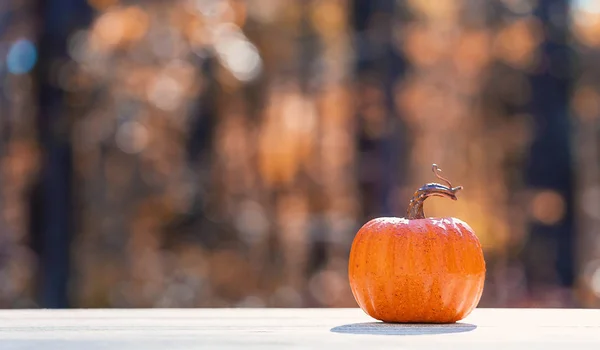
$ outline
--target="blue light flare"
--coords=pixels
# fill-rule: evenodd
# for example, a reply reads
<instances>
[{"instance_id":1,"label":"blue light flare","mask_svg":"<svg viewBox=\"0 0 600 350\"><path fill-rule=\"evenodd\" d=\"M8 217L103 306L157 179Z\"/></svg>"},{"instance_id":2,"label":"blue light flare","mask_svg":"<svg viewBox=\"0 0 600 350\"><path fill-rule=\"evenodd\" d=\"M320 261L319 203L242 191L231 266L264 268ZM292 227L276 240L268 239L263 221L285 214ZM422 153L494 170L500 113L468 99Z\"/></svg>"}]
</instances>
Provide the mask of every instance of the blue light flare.
<instances>
[{"instance_id":1,"label":"blue light flare","mask_svg":"<svg viewBox=\"0 0 600 350\"><path fill-rule=\"evenodd\" d=\"M31 71L37 62L37 51L35 45L30 40L24 39L20 39L12 44L7 55L6 63L9 72L13 74L25 74Z\"/></svg>"}]
</instances>

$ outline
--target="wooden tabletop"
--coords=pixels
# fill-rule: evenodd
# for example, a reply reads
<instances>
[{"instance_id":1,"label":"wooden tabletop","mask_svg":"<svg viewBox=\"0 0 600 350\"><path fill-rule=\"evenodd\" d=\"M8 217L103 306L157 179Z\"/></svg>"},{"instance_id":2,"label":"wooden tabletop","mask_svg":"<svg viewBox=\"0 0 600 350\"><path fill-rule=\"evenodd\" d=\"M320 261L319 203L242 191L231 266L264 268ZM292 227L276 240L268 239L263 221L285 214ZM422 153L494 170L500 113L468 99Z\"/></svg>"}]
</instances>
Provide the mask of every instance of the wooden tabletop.
<instances>
[{"instance_id":1,"label":"wooden tabletop","mask_svg":"<svg viewBox=\"0 0 600 350\"><path fill-rule=\"evenodd\" d=\"M600 310L558 309L477 309L463 321L449 325L405 325L383 324L367 316L359 309L153 309L133 310L129 309L97 310L0 310L0 350L25 349L65 350L78 349L92 350L99 349L291 349L428 349L563 349L574 350L589 349L600 350Z\"/></svg>"}]
</instances>

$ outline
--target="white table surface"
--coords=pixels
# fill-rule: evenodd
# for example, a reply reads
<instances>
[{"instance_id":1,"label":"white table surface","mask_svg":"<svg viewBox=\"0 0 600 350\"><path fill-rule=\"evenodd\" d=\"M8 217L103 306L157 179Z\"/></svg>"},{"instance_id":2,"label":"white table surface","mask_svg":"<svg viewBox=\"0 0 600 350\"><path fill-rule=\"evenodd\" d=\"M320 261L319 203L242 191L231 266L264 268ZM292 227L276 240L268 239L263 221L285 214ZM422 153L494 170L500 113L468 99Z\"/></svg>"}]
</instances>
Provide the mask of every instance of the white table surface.
<instances>
[{"instance_id":1,"label":"white table surface","mask_svg":"<svg viewBox=\"0 0 600 350\"><path fill-rule=\"evenodd\" d=\"M383 324L371 318L358 309L121 309L108 310L95 309L91 310L0 310L0 350L27 349L65 350L78 349L268 349L411 349L566 349L570 350L589 349L600 350L600 310L576 309L477 309L463 321L449 325L405 325Z\"/></svg>"}]
</instances>

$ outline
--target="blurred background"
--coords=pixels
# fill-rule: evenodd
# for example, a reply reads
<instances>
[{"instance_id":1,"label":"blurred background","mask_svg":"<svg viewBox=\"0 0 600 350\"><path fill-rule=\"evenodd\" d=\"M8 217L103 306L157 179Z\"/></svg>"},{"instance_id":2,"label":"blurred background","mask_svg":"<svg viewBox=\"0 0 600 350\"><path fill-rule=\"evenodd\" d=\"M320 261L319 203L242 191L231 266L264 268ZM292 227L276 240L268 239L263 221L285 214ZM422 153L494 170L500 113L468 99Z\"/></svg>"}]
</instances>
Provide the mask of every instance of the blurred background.
<instances>
[{"instance_id":1,"label":"blurred background","mask_svg":"<svg viewBox=\"0 0 600 350\"><path fill-rule=\"evenodd\" d=\"M347 256L357 229L375 216L404 216L411 194L424 183L435 181L430 164L437 163L454 185L464 185L457 202L432 197L425 205L426 216L455 216L472 225L486 250L487 280L480 307L600 307L600 2L593 0L372 0L153 0L1 0L0 5L0 308L132 307L356 307L347 280Z\"/></svg>"}]
</instances>

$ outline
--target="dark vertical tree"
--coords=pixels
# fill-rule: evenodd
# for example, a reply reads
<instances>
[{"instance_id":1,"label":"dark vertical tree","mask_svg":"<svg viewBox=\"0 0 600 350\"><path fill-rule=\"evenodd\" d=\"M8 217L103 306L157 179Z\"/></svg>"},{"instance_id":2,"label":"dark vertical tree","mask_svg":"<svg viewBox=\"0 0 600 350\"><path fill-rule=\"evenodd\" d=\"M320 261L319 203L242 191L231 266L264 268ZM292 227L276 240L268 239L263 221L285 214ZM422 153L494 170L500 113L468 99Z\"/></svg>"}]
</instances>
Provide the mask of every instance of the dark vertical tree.
<instances>
[{"instance_id":1,"label":"dark vertical tree","mask_svg":"<svg viewBox=\"0 0 600 350\"><path fill-rule=\"evenodd\" d=\"M524 257L527 275L533 286L537 284L553 284L557 282L566 287L571 287L574 279L574 260L573 251L574 243L572 157L570 142L571 129L569 123L569 82L568 5L567 0L550 0L540 2L535 14L543 24L545 38L540 48L542 60L539 69L530 76L532 91L530 110L533 117L533 138L526 170L527 185L536 190L548 190L557 192L564 200L564 214L560 220L551 224L534 221L530 222L530 238L524 252Z\"/></svg>"},{"instance_id":2,"label":"dark vertical tree","mask_svg":"<svg viewBox=\"0 0 600 350\"><path fill-rule=\"evenodd\" d=\"M38 281L39 297L39 306L47 308L62 308L69 307L68 288L70 263L70 245L73 233L74 221L73 212L73 168L70 119L73 113L65 102L65 93L51 81L53 65L68 56L67 46L70 33L79 28L89 25L91 18L91 10L85 0L49 0L39 1L38 12L39 25L38 30L39 36L38 43L40 59L36 74L38 89L38 136L42 151L41 167L38 182L31 197L32 205L31 225L33 246L39 257Z\"/></svg>"},{"instance_id":3,"label":"dark vertical tree","mask_svg":"<svg viewBox=\"0 0 600 350\"><path fill-rule=\"evenodd\" d=\"M392 39L393 22L399 20L400 5L390 0L369 1L355 0L353 4L353 19L356 53L356 72L359 96L357 118L357 145L359 153L359 184L363 202L363 218L385 215L404 215L396 212L393 197L397 192L396 190L401 183L401 175L405 172L404 165L399 163L406 149L403 126L395 111L393 99L395 84L405 70L405 62L399 51L395 49ZM365 117L364 110L370 107L370 104L377 104L384 108L383 133L375 133L370 132L374 127L369 119ZM369 92L375 92L379 96L375 97Z\"/></svg>"}]
</instances>

